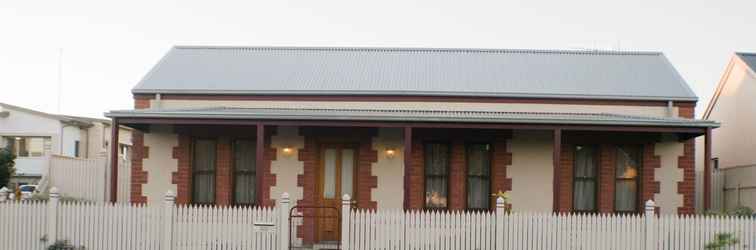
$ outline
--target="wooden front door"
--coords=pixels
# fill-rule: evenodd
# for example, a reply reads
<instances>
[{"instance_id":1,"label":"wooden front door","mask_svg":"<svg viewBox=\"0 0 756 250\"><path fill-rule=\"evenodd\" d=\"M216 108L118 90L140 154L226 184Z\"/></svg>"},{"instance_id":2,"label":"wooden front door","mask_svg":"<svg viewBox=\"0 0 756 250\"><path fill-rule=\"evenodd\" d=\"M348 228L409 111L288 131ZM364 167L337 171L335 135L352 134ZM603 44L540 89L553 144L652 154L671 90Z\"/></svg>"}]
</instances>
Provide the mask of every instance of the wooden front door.
<instances>
[{"instance_id":1,"label":"wooden front door","mask_svg":"<svg viewBox=\"0 0 756 250\"><path fill-rule=\"evenodd\" d=\"M356 165L357 167L357 147L352 145L344 144L323 144L320 151L321 157L321 162L319 170L317 190L319 206L332 207L337 209L319 209L320 216L332 216L336 218L340 217L341 201L341 197L345 194L349 194L354 200ZM340 236L338 219L319 219L316 224L317 228L317 240L321 242L324 241L338 241Z\"/></svg>"}]
</instances>

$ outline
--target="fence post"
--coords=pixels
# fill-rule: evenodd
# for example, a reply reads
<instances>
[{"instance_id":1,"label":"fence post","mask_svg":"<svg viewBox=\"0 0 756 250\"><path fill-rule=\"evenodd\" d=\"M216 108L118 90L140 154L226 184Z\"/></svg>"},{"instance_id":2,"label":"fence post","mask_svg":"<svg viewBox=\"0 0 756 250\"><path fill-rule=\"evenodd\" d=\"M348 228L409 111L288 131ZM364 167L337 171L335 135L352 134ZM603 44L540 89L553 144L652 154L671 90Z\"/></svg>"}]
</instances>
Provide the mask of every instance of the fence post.
<instances>
[{"instance_id":1,"label":"fence post","mask_svg":"<svg viewBox=\"0 0 756 250\"><path fill-rule=\"evenodd\" d=\"M173 223L173 213L175 201L175 194L170 190L166 192L164 199L164 208L163 223L164 227L162 243L162 250L171 250L173 245L172 246Z\"/></svg>"},{"instance_id":2,"label":"fence post","mask_svg":"<svg viewBox=\"0 0 756 250\"><path fill-rule=\"evenodd\" d=\"M284 192L281 196L279 203L279 242L280 250L288 250L289 248L290 240L289 236L290 230L290 224L288 219L289 213L290 200L288 192Z\"/></svg>"},{"instance_id":3,"label":"fence post","mask_svg":"<svg viewBox=\"0 0 756 250\"><path fill-rule=\"evenodd\" d=\"M60 196L58 188L52 187L49 192L48 210L47 217L47 226L48 224L47 233L47 237L48 241L47 242L48 246L57 243L57 224L59 200Z\"/></svg>"},{"instance_id":4,"label":"fence post","mask_svg":"<svg viewBox=\"0 0 756 250\"><path fill-rule=\"evenodd\" d=\"M351 198L348 194L344 194L342 198L341 219L341 250L349 250L349 244L350 218L351 202Z\"/></svg>"},{"instance_id":5,"label":"fence post","mask_svg":"<svg viewBox=\"0 0 756 250\"><path fill-rule=\"evenodd\" d=\"M496 200L495 218L496 216L495 223L496 227L495 247L496 250L503 250L504 248L503 236L504 226L505 204L503 197L498 197Z\"/></svg>"},{"instance_id":6,"label":"fence post","mask_svg":"<svg viewBox=\"0 0 756 250\"><path fill-rule=\"evenodd\" d=\"M648 200L645 204L645 250L653 250L656 242L654 238L655 232L654 233L655 225L655 208L656 206L654 200Z\"/></svg>"},{"instance_id":7,"label":"fence post","mask_svg":"<svg viewBox=\"0 0 756 250\"><path fill-rule=\"evenodd\" d=\"M9 190L5 187L1 187L3 188L0 188L0 203L7 201L8 194Z\"/></svg>"}]
</instances>

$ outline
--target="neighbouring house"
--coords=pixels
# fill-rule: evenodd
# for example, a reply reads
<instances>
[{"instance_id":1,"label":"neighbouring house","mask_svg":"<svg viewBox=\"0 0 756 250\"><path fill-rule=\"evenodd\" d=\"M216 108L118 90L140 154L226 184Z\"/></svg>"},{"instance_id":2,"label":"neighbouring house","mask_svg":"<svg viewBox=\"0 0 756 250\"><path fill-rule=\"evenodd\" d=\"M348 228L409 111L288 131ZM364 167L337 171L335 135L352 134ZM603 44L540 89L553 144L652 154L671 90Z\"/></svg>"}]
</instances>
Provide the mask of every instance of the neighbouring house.
<instances>
[{"instance_id":1,"label":"neighbouring house","mask_svg":"<svg viewBox=\"0 0 756 250\"><path fill-rule=\"evenodd\" d=\"M11 179L11 186L29 184L36 184L47 172L49 165L49 156L56 155L78 158L106 157L111 139L111 121L106 119L99 119L46 113L12 105L0 103L0 146L8 149L17 156L15 163L16 173ZM131 128L122 127L122 136L119 140L119 157L126 157L131 146Z\"/></svg>"},{"instance_id":2,"label":"neighbouring house","mask_svg":"<svg viewBox=\"0 0 756 250\"><path fill-rule=\"evenodd\" d=\"M756 208L756 154L752 153L756 146L756 101L756 53L735 53L730 60L710 102L703 115L703 119L721 121L721 127L713 132L708 146L712 148L712 167L724 175L723 186L718 185L715 190L705 189L705 193L715 192L724 195L717 200L716 208L730 210L738 206L743 205ZM703 171L703 155L698 155L698 171ZM697 143L700 147L706 146L706 141L698 138Z\"/></svg>"},{"instance_id":3,"label":"neighbouring house","mask_svg":"<svg viewBox=\"0 0 756 250\"><path fill-rule=\"evenodd\" d=\"M495 193L507 191L512 211L628 213L641 213L645 200L654 199L663 214L689 214L694 212L694 139L719 126L716 122L693 119L697 97L662 53L650 52L469 49L271 47L173 47L132 91L135 109L108 112L114 123L135 128L130 200L135 203L160 203L167 189L176 193L178 204L250 205L271 206L286 191L305 216L296 233L306 244L338 238L337 227L308 217L314 215L305 208L316 206L339 207L342 194L350 194L356 208L383 209L491 210Z\"/></svg>"}]
</instances>

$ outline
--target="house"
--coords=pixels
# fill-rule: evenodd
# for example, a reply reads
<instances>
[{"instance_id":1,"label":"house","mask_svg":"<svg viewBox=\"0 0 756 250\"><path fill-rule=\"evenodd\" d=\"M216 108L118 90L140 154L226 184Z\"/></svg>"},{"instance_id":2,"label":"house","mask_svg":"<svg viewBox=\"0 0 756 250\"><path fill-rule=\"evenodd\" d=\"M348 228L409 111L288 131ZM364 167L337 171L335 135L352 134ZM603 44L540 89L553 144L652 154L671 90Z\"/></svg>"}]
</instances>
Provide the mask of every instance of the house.
<instances>
[{"instance_id":1,"label":"house","mask_svg":"<svg viewBox=\"0 0 756 250\"><path fill-rule=\"evenodd\" d=\"M705 193L716 192L724 192L724 197L718 200L717 208L729 210L742 206L756 207L756 157L753 153L753 149L756 148L756 132L752 131L756 123L756 107L753 102L756 97L756 53L735 53L730 60L710 102L709 102L703 115L703 119L721 121L723 126L712 133L710 144L713 159L712 166L724 175L724 189L714 190L706 189ZM700 139L696 142L701 146L705 145L705 141ZM698 163L698 169L703 171L702 163ZM703 161L703 156L699 154L698 161Z\"/></svg>"},{"instance_id":2,"label":"house","mask_svg":"<svg viewBox=\"0 0 756 250\"><path fill-rule=\"evenodd\" d=\"M296 234L307 243L334 239L338 235L332 223L318 223L307 209L317 206L338 207L343 193L352 196L356 208L381 209L491 210L495 193L507 192L513 211L629 213L642 212L644 200L655 199L662 214L689 214L694 212L694 139L719 126L716 122L693 119L697 97L662 53L648 52L473 49L266 47L204 47L176 46L132 89L135 109L111 111L105 115L115 123L135 128L130 201L137 203L161 203L167 189L176 192L178 204L250 205L271 206L286 191L306 217Z\"/></svg>"},{"instance_id":3,"label":"house","mask_svg":"<svg viewBox=\"0 0 756 250\"><path fill-rule=\"evenodd\" d=\"M36 184L47 172L50 155L58 155L79 158L107 157L108 145L111 140L111 120L62 115L46 113L4 103L0 103L0 147L8 149L17 156L15 163L16 173L11 179L12 186L16 184ZM131 146L130 128L123 127L119 141L119 155L123 157L128 154L128 150Z\"/></svg>"}]
</instances>

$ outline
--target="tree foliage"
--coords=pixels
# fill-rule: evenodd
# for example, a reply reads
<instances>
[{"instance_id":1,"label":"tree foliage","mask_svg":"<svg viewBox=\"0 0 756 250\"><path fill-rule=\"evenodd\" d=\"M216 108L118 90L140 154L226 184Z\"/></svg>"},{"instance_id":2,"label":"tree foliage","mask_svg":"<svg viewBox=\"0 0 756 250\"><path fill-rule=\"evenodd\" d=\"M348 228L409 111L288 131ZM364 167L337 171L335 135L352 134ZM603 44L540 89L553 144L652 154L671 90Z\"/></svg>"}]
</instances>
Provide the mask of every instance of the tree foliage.
<instances>
[{"instance_id":1,"label":"tree foliage","mask_svg":"<svg viewBox=\"0 0 756 250\"><path fill-rule=\"evenodd\" d=\"M7 187L8 183L9 183L10 179L15 172L15 155L8 150L4 148L0 148L0 187Z\"/></svg>"}]
</instances>

